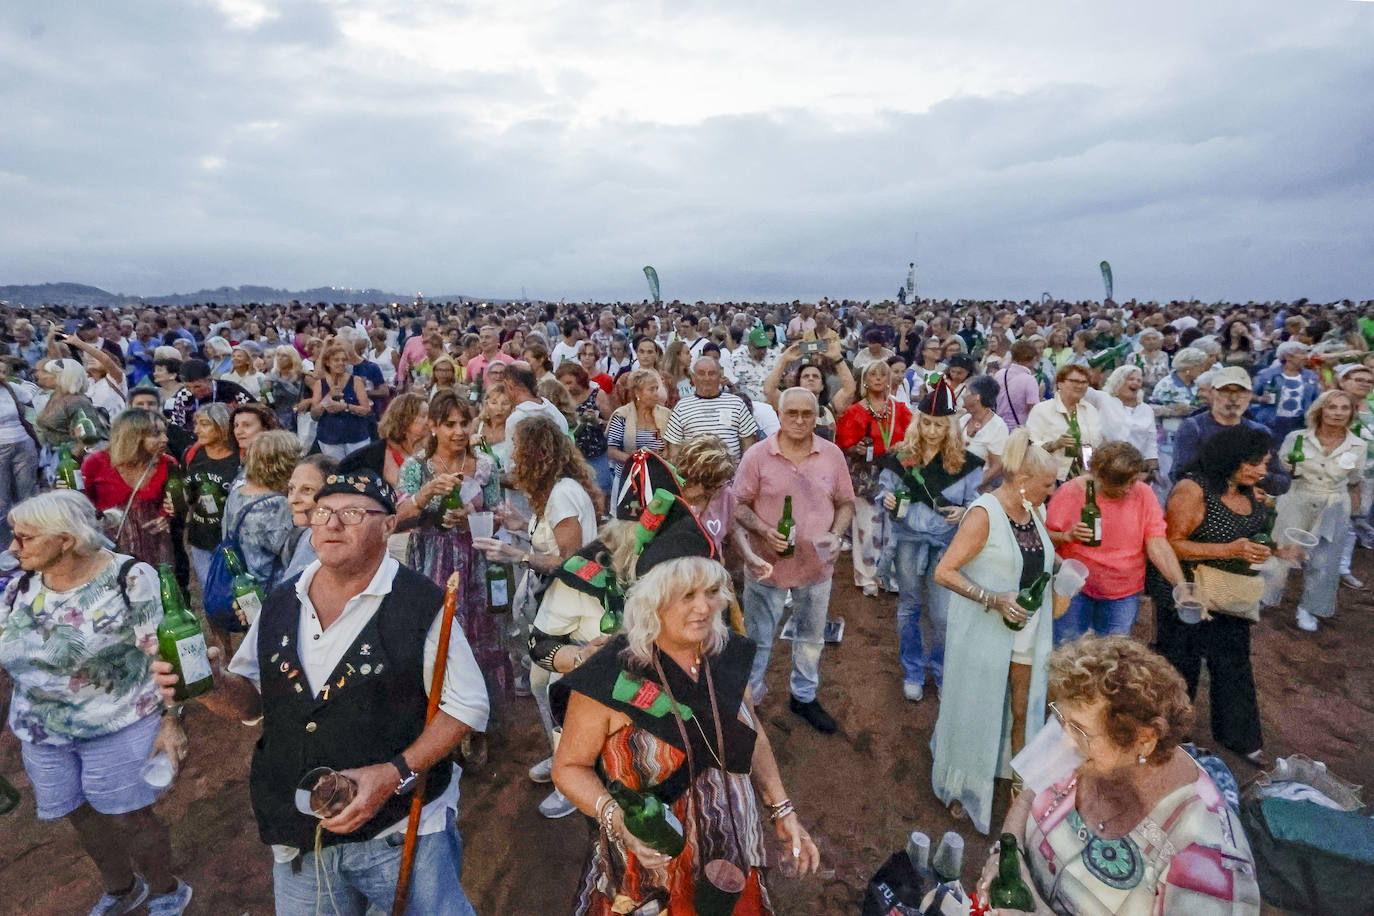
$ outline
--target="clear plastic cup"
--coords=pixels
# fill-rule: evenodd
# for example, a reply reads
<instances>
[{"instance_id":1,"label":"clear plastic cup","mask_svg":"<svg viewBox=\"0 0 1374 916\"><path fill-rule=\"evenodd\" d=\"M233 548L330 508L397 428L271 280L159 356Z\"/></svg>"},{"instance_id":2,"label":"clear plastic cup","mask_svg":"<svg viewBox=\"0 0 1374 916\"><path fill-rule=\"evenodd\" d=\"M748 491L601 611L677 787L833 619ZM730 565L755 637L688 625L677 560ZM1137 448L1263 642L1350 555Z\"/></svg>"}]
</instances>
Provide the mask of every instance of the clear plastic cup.
<instances>
[{"instance_id":1,"label":"clear plastic cup","mask_svg":"<svg viewBox=\"0 0 1374 916\"><path fill-rule=\"evenodd\" d=\"M492 538L494 530L494 513L489 511L471 513L468 518L470 531L473 538Z\"/></svg>"},{"instance_id":2,"label":"clear plastic cup","mask_svg":"<svg viewBox=\"0 0 1374 916\"><path fill-rule=\"evenodd\" d=\"M1309 552L1319 544L1319 538L1306 530L1295 527L1286 527L1283 532L1277 546L1286 555L1280 558L1289 568L1296 568L1302 565L1307 561Z\"/></svg>"},{"instance_id":3,"label":"clear plastic cup","mask_svg":"<svg viewBox=\"0 0 1374 916\"><path fill-rule=\"evenodd\" d=\"M153 788L164 789L171 785L175 774L175 768L166 752L160 752L147 760L142 767L141 776L144 782Z\"/></svg>"},{"instance_id":4,"label":"clear plastic cup","mask_svg":"<svg viewBox=\"0 0 1374 916\"><path fill-rule=\"evenodd\" d=\"M1071 775L1084 760L1073 739L1066 734L1056 718L1051 716L1037 734L1011 761L1012 769L1020 775L1027 788L1038 793L1050 787Z\"/></svg>"},{"instance_id":5,"label":"clear plastic cup","mask_svg":"<svg viewBox=\"0 0 1374 916\"><path fill-rule=\"evenodd\" d=\"M1053 583L1055 593L1072 598L1080 592L1088 577L1088 567L1083 563L1075 559L1068 559L1063 561Z\"/></svg>"},{"instance_id":6,"label":"clear plastic cup","mask_svg":"<svg viewBox=\"0 0 1374 916\"><path fill-rule=\"evenodd\" d=\"M1173 597L1179 619L1186 624L1197 624L1202 620L1203 602L1200 586L1194 582L1184 582L1176 586L1173 591Z\"/></svg>"}]
</instances>

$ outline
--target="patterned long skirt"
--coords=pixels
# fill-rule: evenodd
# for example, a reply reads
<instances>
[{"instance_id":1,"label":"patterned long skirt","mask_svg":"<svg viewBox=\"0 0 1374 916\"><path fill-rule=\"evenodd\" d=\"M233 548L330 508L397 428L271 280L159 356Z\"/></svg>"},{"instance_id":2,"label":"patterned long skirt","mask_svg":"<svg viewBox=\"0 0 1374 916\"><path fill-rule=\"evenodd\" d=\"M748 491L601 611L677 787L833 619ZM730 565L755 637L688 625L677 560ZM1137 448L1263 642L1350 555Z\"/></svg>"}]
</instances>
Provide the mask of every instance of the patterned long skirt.
<instances>
[{"instance_id":1,"label":"patterned long skirt","mask_svg":"<svg viewBox=\"0 0 1374 916\"><path fill-rule=\"evenodd\" d=\"M854 515L851 527L851 555L854 572L855 585L860 588L882 586L879 576L879 565L887 538L890 514L873 501L858 496L854 502Z\"/></svg>"},{"instance_id":2,"label":"patterned long skirt","mask_svg":"<svg viewBox=\"0 0 1374 916\"><path fill-rule=\"evenodd\" d=\"M510 658L502 643L503 624L509 615L488 614L486 599L485 564L473 547L470 532L457 528L446 530L422 526L411 533L406 564L444 589L451 574L458 571L462 580L462 590L457 611L464 635L483 674L491 703L491 731L501 712L512 697L513 672Z\"/></svg>"}]
</instances>

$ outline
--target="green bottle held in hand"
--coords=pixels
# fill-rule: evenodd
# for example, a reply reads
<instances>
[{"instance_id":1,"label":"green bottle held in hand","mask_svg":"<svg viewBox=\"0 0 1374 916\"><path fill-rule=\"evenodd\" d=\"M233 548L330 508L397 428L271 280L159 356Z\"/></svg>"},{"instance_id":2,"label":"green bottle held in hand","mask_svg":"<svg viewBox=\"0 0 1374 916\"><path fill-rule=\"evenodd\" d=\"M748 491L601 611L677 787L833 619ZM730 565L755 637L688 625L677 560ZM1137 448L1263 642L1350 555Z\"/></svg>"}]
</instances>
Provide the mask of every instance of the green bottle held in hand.
<instances>
[{"instance_id":1,"label":"green bottle held in hand","mask_svg":"<svg viewBox=\"0 0 1374 916\"><path fill-rule=\"evenodd\" d=\"M685 835L682 823L662 801L651 793L640 793L613 779L608 786L610 793L622 810L626 829L641 842L658 852L674 858L681 854L685 846Z\"/></svg>"},{"instance_id":2,"label":"green bottle held in hand","mask_svg":"<svg viewBox=\"0 0 1374 916\"><path fill-rule=\"evenodd\" d=\"M441 498L439 507L440 515L440 527L446 529L454 527L443 522L443 518L448 512L462 508L461 488L465 476L460 472L457 476L457 481L451 490Z\"/></svg>"},{"instance_id":3,"label":"green bottle held in hand","mask_svg":"<svg viewBox=\"0 0 1374 916\"><path fill-rule=\"evenodd\" d=\"M56 476L65 488L78 492L84 492L84 480L79 464L73 456L69 445L64 444L60 446L59 459L56 469Z\"/></svg>"},{"instance_id":4,"label":"green bottle held in hand","mask_svg":"<svg viewBox=\"0 0 1374 916\"><path fill-rule=\"evenodd\" d=\"M1096 485L1094 480L1088 479L1085 483L1085 502L1081 514L1081 521L1093 531L1092 537L1089 541L1085 542L1085 546L1096 547L1101 545L1102 533L1102 521L1101 512L1096 501Z\"/></svg>"},{"instance_id":5,"label":"green bottle held in hand","mask_svg":"<svg viewBox=\"0 0 1374 916\"><path fill-rule=\"evenodd\" d=\"M213 678L202 628L185 603L180 588L168 563L159 564L159 578L163 618L157 629L160 658L172 665L179 679L174 689L174 699L179 703L208 692L213 686Z\"/></svg>"},{"instance_id":6,"label":"green bottle held in hand","mask_svg":"<svg viewBox=\"0 0 1374 916\"><path fill-rule=\"evenodd\" d=\"M1304 447L1304 438L1303 434L1298 434L1295 439L1294 445L1288 456L1288 462L1296 471L1299 465L1305 460Z\"/></svg>"},{"instance_id":7,"label":"green bottle held in hand","mask_svg":"<svg viewBox=\"0 0 1374 916\"><path fill-rule=\"evenodd\" d=\"M999 839L999 861L998 872L989 885L989 902L994 909L1034 912L1035 908L1033 895L1022 877L1020 867L1020 856L1015 836L1004 832Z\"/></svg>"},{"instance_id":8,"label":"green bottle held in hand","mask_svg":"<svg viewBox=\"0 0 1374 916\"><path fill-rule=\"evenodd\" d=\"M226 550L224 553L229 570L233 574L232 587L238 611L250 626L260 613L264 597L262 589L255 579L244 570L236 551Z\"/></svg>"},{"instance_id":9,"label":"green bottle held in hand","mask_svg":"<svg viewBox=\"0 0 1374 916\"><path fill-rule=\"evenodd\" d=\"M786 547L778 553L779 557L786 558L794 555L796 542L795 523L792 513L792 498L789 494L784 500L783 513L778 525L778 532L786 541Z\"/></svg>"},{"instance_id":10,"label":"green bottle held in hand","mask_svg":"<svg viewBox=\"0 0 1374 916\"><path fill-rule=\"evenodd\" d=\"M1004 618L1004 622L1007 627L1015 631L1019 631L1023 629L1041 606L1045 589L1052 577L1049 572L1042 571L1036 577L1031 584L1020 590L1016 599L1017 604L1026 611L1027 619L1019 623L1014 623Z\"/></svg>"},{"instance_id":11,"label":"green bottle held in hand","mask_svg":"<svg viewBox=\"0 0 1374 916\"><path fill-rule=\"evenodd\" d=\"M164 490L170 501L174 515L180 517L184 515L187 507L186 484L184 474L179 466L172 464L169 468Z\"/></svg>"},{"instance_id":12,"label":"green bottle held in hand","mask_svg":"<svg viewBox=\"0 0 1374 916\"><path fill-rule=\"evenodd\" d=\"M510 610L510 594L511 570L507 564L498 562L489 561L486 563L485 580L487 593L488 611L494 614L504 613Z\"/></svg>"}]
</instances>

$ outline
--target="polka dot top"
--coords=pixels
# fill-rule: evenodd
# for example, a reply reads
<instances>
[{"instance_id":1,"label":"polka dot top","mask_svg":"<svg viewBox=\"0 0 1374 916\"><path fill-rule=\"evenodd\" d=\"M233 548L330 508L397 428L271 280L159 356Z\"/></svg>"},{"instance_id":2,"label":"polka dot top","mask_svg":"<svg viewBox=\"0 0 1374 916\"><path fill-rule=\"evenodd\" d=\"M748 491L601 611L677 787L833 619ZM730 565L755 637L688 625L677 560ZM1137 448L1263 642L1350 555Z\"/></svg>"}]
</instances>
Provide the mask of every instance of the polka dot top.
<instances>
[{"instance_id":1,"label":"polka dot top","mask_svg":"<svg viewBox=\"0 0 1374 916\"><path fill-rule=\"evenodd\" d=\"M1205 497L1205 513L1202 521L1194 531L1188 536L1188 540L1201 543L1228 543L1239 538L1251 538L1262 530L1266 520L1265 514L1252 492L1246 494L1250 505L1250 513L1244 515L1236 513L1222 502L1222 492L1213 492L1201 480L1193 478L1203 488ZM1232 558L1223 560L1211 560L1206 564L1226 571L1251 575L1253 571L1245 560Z\"/></svg>"}]
</instances>

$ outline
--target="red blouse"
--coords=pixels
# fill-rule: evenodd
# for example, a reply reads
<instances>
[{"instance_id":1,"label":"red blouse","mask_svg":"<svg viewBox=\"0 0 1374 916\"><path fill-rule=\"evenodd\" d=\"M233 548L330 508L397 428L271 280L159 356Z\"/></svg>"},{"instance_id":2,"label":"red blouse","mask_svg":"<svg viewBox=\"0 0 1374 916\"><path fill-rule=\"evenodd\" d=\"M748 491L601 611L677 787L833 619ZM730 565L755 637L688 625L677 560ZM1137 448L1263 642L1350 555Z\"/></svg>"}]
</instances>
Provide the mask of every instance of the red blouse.
<instances>
[{"instance_id":1,"label":"red blouse","mask_svg":"<svg viewBox=\"0 0 1374 916\"><path fill-rule=\"evenodd\" d=\"M89 453L83 461L81 470L85 486L85 494L99 512L116 507L122 508L130 499L132 489L114 466L106 450ZM171 457L163 455L157 467L140 490L137 498L141 501L155 501L161 503L169 470L175 463Z\"/></svg>"},{"instance_id":2,"label":"red blouse","mask_svg":"<svg viewBox=\"0 0 1374 916\"><path fill-rule=\"evenodd\" d=\"M889 396L888 418L881 420L875 417L862 400L852 405L839 417L836 427L835 443L842 449L847 449L855 445L867 436L873 440L875 458L884 454L890 448L894 448L901 442L912 419L911 408Z\"/></svg>"}]
</instances>

